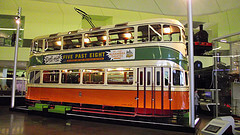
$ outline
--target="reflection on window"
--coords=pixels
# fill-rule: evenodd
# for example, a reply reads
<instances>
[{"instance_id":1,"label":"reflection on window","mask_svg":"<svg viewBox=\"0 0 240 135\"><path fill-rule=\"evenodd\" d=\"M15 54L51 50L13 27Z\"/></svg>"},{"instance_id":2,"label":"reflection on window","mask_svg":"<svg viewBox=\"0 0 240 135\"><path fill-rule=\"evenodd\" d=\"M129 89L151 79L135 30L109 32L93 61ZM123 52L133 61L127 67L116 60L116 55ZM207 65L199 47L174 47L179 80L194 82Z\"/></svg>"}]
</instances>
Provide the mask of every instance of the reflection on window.
<instances>
[{"instance_id":1,"label":"reflection on window","mask_svg":"<svg viewBox=\"0 0 240 135\"><path fill-rule=\"evenodd\" d=\"M38 41L34 41L33 44L32 48L32 52L36 53L37 52L41 52L42 50L43 44L43 40L36 40Z\"/></svg>"},{"instance_id":2,"label":"reflection on window","mask_svg":"<svg viewBox=\"0 0 240 135\"><path fill-rule=\"evenodd\" d=\"M76 35L74 36L67 36L63 37L63 49L69 49L76 48L80 48L82 43L82 35Z\"/></svg>"},{"instance_id":3,"label":"reflection on window","mask_svg":"<svg viewBox=\"0 0 240 135\"><path fill-rule=\"evenodd\" d=\"M163 25L163 40L166 41L172 41L177 42L181 41L181 35L179 27L170 25Z\"/></svg>"},{"instance_id":4,"label":"reflection on window","mask_svg":"<svg viewBox=\"0 0 240 135\"><path fill-rule=\"evenodd\" d=\"M187 86L188 84L188 74L189 73L185 72L185 80Z\"/></svg>"},{"instance_id":5,"label":"reflection on window","mask_svg":"<svg viewBox=\"0 0 240 135\"><path fill-rule=\"evenodd\" d=\"M173 70L173 85L179 86L183 86L184 84L184 77L183 79L184 75L183 77L183 72L179 70Z\"/></svg>"},{"instance_id":6,"label":"reflection on window","mask_svg":"<svg viewBox=\"0 0 240 135\"><path fill-rule=\"evenodd\" d=\"M104 70L102 69L85 69L87 70L83 70L83 84L103 84L104 82Z\"/></svg>"},{"instance_id":7,"label":"reflection on window","mask_svg":"<svg viewBox=\"0 0 240 135\"><path fill-rule=\"evenodd\" d=\"M43 83L58 83L59 81L59 70L51 70L47 71L43 71Z\"/></svg>"},{"instance_id":8,"label":"reflection on window","mask_svg":"<svg viewBox=\"0 0 240 135\"><path fill-rule=\"evenodd\" d=\"M40 71L32 71L31 73L30 71L29 78L29 83L33 83L31 84L36 83L40 83Z\"/></svg>"},{"instance_id":9,"label":"reflection on window","mask_svg":"<svg viewBox=\"0 0 240 135\"><path fill-rule=\"evenodd\" d=\"M62 70L62 77L61 82L64 83L76 84L80 83L80 71L78 70Z\"/></svg>"},{"instance_id":10,"label":"reflection on window","mask_svg":"<svg viewBox=\"0 0 240 135\"><path fill-rule=\"evenodd\" d=\"M169 81L169 73L170 72L166 71L164 73L165 83L166 87L167 86Z\"/></svg>"},{"instance_id":11,"label":"reflection on window","mask_svg":"<svg viewBox=\"0 0 240 135\"><path fill-rule=\"evenodd\" d=\"M162 39L161 25L159 24L153 24L155 25L151 25L139 26L138 29L138 42L142 42L153 41L151 42L157 41L161 41Z\"/></svg>"},{"instance_id":12,"label":"reflection on window","mask_svg":"<svg viewBox=\"0 0 240 135\"><path fill-rule=\"evenodd\" d=\"M84 37L84 46L87 47L99 46L103 46L106 45L107 35L106 36L106 31L102 31L98 32L86 33Z\"/></svg>"},{"instance_id":13,"label":"reflection on window","mask_svg":"<svg viewBox=\"0 0 240 135\"><path fill-rule=\"evenodd\" d=\"M108 84L133 84L133 69L129 68L117 68L113 69L108 69L108 73L106 74L108 74L107 81Z\"/></svg>"},{"instance_id":14,"label":"reflection on window","mask_svg":"<svg viewBox=\"0 0 240 135\"><path fill-rule=\"evenodd\" d=\"M128 27L130 28L125 28L110 30L109 33L109 43L110 45L117 44L128 44L133 43L134 39L133 41L134 34L133 36L134 30L134 28L132 27Z\"/></svg>"}]
</instances>

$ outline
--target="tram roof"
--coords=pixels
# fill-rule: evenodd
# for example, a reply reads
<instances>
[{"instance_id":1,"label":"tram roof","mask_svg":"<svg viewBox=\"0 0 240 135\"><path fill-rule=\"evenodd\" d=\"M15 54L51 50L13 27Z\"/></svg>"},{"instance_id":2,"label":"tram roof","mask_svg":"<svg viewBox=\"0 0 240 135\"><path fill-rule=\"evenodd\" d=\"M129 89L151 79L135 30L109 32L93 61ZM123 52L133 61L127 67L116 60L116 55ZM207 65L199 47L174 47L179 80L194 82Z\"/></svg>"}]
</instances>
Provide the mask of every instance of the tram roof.
<instances>
[{"instance_id":1,"label":"tram roof","mask_svg":"<svg viewBox=\"0 0 240 135\"><path fill-rule=\"evenodd\" d=\"M127 22L119 24L114 25L110 25L98 27L96 27L96 32L98 30L104 30L113 28L117 28L116 25L120 25L119 28L122 26L126 27L127 26L141 25L144 24L156 23L173 24L178 25L182 27L183 29L184 27L178 20L166 18L157 18L153 19L141 20L139 21ZM83 30L82 29L73 31L66 32L61 32L53 34L47 35L39 36L34 38L33 40L47 38L51 38L51 36L51 35L55 35L53 36L52 37L54 37L65 36L69 35L69 32L73 33L75 33L71 35L73 35L82 33L86 32L95 31L95 30L90 28L91 29L85 30L87 29Z\"/></svg>"}]
</instances>

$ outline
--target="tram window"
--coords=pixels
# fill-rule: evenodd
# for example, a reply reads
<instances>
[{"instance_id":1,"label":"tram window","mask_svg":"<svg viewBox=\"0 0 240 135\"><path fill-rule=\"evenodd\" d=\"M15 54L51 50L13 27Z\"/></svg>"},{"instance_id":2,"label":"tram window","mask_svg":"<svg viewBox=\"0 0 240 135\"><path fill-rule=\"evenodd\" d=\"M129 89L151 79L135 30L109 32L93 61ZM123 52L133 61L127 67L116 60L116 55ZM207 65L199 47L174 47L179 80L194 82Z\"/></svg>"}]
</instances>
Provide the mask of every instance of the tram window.
<instances>
[{"instance_id":1,"label":"tram window","mask_svg":"<svg viewBox=\"0 0 240 135\"><path fill-rule=\"evenodd\" d=\"M126 84L128 85L133 84L133 69L129 68L117 68L113 69L108 69L107 76L107 83L110 84Z\"/></svg>"},{"instance_id":2,"label":"tram window","mask_svg":"<svg viewBox=\"0 0 240 135\"><path fill-rule=\"evenodd\" d=\"M32 50L31 48L32 52L36 53L37 52L41 52L42 50L43 42L42 38L41 40L34 41L32 46Z\"/></svg>"},{"instance_id":3,"label":"tram window","mask_svg":"<svg viewBox=\"0 0 240 135\"><path fill-rule=\"evenodd\" d=\"M149 25L150 35L150 41L161 41L162 39L161 25L159 24L155 25Z\"/></svg>"},{"instance_id":4,"label":"tram window","mask_svg":"<svg viewBox=\"0 0 240 135\"><path fill-rule=\"evenodd\" d=\"M147 42L148 40L148 32L149 34L148 30L149 32L148 25L144 25L146 26L139 26L138 29L138 39L137 37L138 42Z\"/></svg>"},{"instance_id":5,"label":"tram window","mask_svg":"<svg viewBox=\"0 0 240 135\"><path fill-rule=\"evenodd\" d=\"M147 75L147 85L150 85L151 83L151 74L148 70Z\"/></svg>"},{"instance_id":6,"label":"tram window","mask_svg":"<svg viewBox=\"0 0 240 135\"><path fill-rule=\"evenodd\" d=\"M185 32L182 28L182 37L184 43L186 39Z\"/></svg>"},{"instance_id":7,"label":"tram window","mask_svg":"<svg viewBox=\"0 0 240 135\"><path fill-rule=\"evenodd\" d=\"M75 36L67 36L63 37L63 49L69 49L76 48L80 48L82 43L82 35L77 35Z\"/></svg>"},{"instance_id":8,"label":"tram window","mask_svg":"<svg viewBox=\"0 0 240 135\"><path fill-rule=\"evenodd\" d=\"M86 33L84 37L84 46L86 47L101 46L102 46L106 45L107 35L106 36L106 31L97 31L99 32Z\"/></svg>"},{"instance_id":9,"label":"tram window","mask_svg":"<svg viewBox=\"0 0 240 135\"><path fill-rule=\"evenodd\" d=\"M173 85L178 86L183 86L184 85L183 72L179 70L173 70Z\"/></svg>"},{"instance_id":10,"label":"tram window","mask_svg":"<svg viewBox=\"0 0 240 135\"><path fill-rule=\"evenodd\" d=\"M87 69L83 70L83 84L103 84L104 82L104 69Z\"/></svg>"},{"instance_id":11,"label":"tram window","mask_svg":"<svg viewBox=\"0 0 240 135\"><path fill-rule=\"evenodd\" d=\"M76 84L80 83L80 71L78 70L62 70L62 75L61 82L64 83Z\"/></svg>"},{"instance_id":12,"label":"tram window","mask_svg":"<svg viewBox=\"0 0 240 135\"><path fill-rule=\"evenodd\" d=\"M31 84L36 83L40 83L40 71L32 71L31 73L30 71L29 78L29 83L33 83Z\"/></svg>"},{"instance_id":13,"label":"tram window","mask_svg":"<svg viewBox=\"0 0 240 135\"><path fill-rule=\"evenodd\" d=\"M45 51L49 51L60 50L61 48L62 42L61 44L61 39L59 38L55 38L51 39L47 39L46 42L45 47Z\"/></svg>"},{"instance_id":14,"label":"tram window","mask_svg":"<svg viewBox=\"0 0 240 135\"><path fill-rule=\"evenodd\" d=\"M143 71L140 71L140 85L143 85Z\"/></svg>"},{"instance_id":15,"label":"tram window","mask_svg":"<svg viewBox=\"0 0 240 135\"><path fill-rule=\"evenodd\" d=\"M43 83L58 83L59 81L59 70L49 70L47 71L43 71Z\"/></svg>"},{"instance_id":16,"label":"tram window","mask_svg":"<svg viewBox=\"0 0 240 135\"><path fill-rule=\"evenodd\" d=\"M157 71L157 85L160 85L160 71Z\"/></svg>"},{"instance_id":17,"label":"tram window","mask_svg":"<svg viewBox=\"0 0 240 135\"><path fill-rule=\"evenodd\" d=\"M164 76L165 82L166 87L167 86L169 81L169 72L167 71L163 72L165 73Z\"/></svg>"},{"instance_id":18,"label":"tram window","mask_svg":"<svg viewBox=\"0 0 240 135\"><path fill-rule=\"evenodd\" d=\"M188 84L188 74L189 73L185 72L185 80L187 86Z\"/></svg>"},{"instance_id":19,"label":"tram window","mask_svg":"<svg viewBox=\"0 0 240 135\"><path fill-rule=\"evenodd\" d=\"M181 35L179 27L175 26L167 25L163 25L163 40L166 41L172 41L177 42L181 41Z\"/></svg>"},{"instance_id":20,"label":"tram window","mask_svg":"<svg viewBox=\"0 0 240 135\"><path fill-rule=\"evenodd\" d=\"M133 39L134 28L132 27L128 27L130 28L125 28L110 30L109 33L109 43L110 45L123 44L129 44L133 43L134 40Z\"/></svg>"}]
</instances>

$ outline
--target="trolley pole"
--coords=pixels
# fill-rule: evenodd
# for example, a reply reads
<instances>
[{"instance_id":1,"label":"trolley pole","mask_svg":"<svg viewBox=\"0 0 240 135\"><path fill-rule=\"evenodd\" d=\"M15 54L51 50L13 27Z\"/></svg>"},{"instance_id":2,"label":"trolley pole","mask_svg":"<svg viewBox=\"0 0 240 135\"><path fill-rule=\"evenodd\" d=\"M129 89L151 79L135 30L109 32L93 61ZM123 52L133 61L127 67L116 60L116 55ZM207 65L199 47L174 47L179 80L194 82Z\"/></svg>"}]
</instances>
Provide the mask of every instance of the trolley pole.
<instances>
[{"instance_id":1,"label":"trolley pole","mask_svg":"<svg viewBox=\"0 0 240 135\"><path fill-rule=\"evenodd\" d=\"M11 104L11 108L14 108L15 104L15 96L16 80L16 71L17 67L18 51L19 36L20 26L21 11L21 7L19 7L18 10L18 14L16 18L17 28L16 38L15 47L14 63L14 70L13 75L12 90Z\"/></svg>"},{"instance_id":2,"label":"trolley pole","mask_svg":"<svg viewBox=\"0 0 240 135\"><path fill-rule=\"evenodd\" d=\"M195 127L195 121L194 110L195 112L194 105L194 63L194 55L193 38L193 32L192 15L192 0L188 0L188 5L187 3L188 11L188 42L188 49L189 65L190 84L189 93L190 91L189 100L189 126L193 128Z\"/></svg>"}]
</instances>

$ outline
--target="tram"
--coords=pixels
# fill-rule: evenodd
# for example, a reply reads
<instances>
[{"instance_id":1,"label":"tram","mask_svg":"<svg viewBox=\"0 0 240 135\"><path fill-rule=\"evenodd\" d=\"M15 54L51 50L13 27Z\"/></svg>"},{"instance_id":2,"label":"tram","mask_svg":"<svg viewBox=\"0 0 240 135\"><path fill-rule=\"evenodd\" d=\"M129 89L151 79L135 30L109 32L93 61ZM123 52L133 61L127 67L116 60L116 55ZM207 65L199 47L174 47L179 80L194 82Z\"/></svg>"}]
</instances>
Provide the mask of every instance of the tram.
<instances>
[{"instance_id":1,"label":"tram","mask_svg":"<svg viewBox=\"0 0 240 135\"><path fill-rule=\"evenodd\" d=\"M188 112L189 106L188 63L186 57L185 32L184 26L178 20L168 19L152 19L142 21L130 22L108 26L99 27L88 30L79 30L40 36L33 39L28 69L27 68L28 79L26 99L29 110L45 111L58 113L75 112L82 112L100 114L105 114L138 117L136 116L159 117L170 117L175 113L184 112Z\"/></svg>"}]
</instances>

